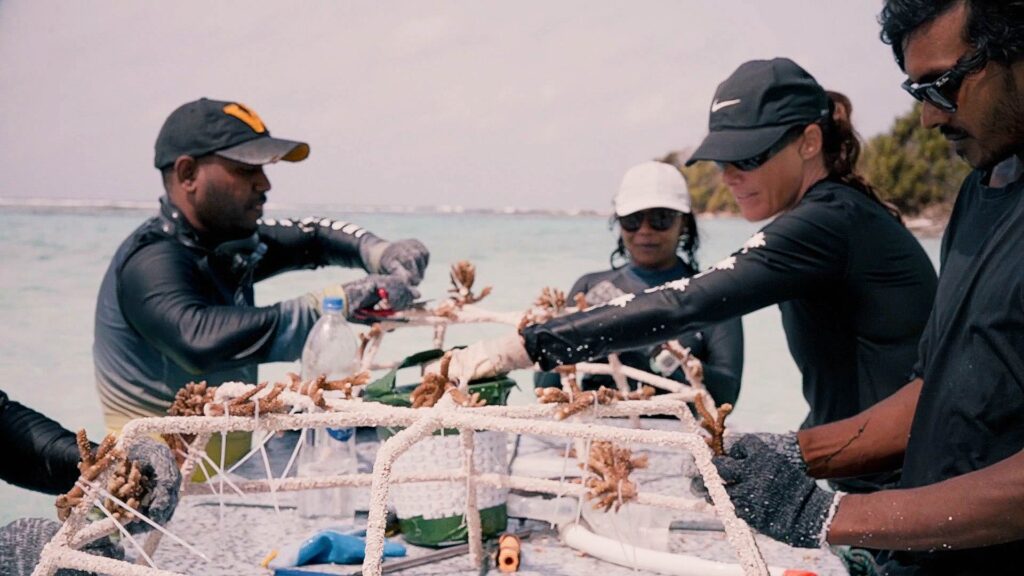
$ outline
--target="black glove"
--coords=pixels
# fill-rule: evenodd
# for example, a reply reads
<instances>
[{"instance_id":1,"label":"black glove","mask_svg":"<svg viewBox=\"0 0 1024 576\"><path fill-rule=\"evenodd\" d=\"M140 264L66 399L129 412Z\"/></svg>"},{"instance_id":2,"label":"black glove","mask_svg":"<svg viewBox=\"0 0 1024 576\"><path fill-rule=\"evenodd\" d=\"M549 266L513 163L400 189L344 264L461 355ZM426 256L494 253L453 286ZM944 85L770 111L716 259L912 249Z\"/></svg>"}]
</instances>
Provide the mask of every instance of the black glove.
<instances>
[{"instance_id":1,"label":"black glove","mask_svg":"<svg viewBox=\"0 0 1024 576\"><path fill-rule=\"evenodd\" d=\"M724 437L724 449L727 454L733 446L743 438L750 437L755 437L763 442L768 448L782 456L802 472L807 473L807 467L799 447L796 432L789 432L781 434L762 432L754 433L729 434ZM694 495L702 497L710 503L711 501L702 478L698 473L686 474L692 477L690 490Z\"/></svg>"},{"instance_id":2,"label":"black glove","mask_svg":"<svg viewBox=\"0 0 1024 576\"><path fill-rule=\"evenodd\" d=\"M60 524L52 520L40 518L22 518L0 528L0 576L30 576L39 560L43 548L53 537L60 528ZM82 550L89 553L123 561L124 552L120 545L113 543L107 536L97 540L84 547ZM64 569L57 572L57 576L86 576L87 573L75 570Z\"/></svg>"},{"instance_id":3,"label":"black glove","mask_svg":"<svg viewBox=\"0 0 1024 576\"><path fill-rule=\"evenodd\" d=\"M429 262L429 251L421 242L415 239L404 239L392 243L384 249L380 259L380 266L382 273L405 277L410 284L417 285L422 281L425 270Z\"/></svg>"},{"instance_id":4,"label":"black glove","mask_svg":"<svg viewBox=\"0 0 1024 576\"><path fill-rule=\"evenodd\" d=\"M130 447L127 455L129 459L137 462L144 473L152 479L147 491L141 502L140 511L158 524L165 525L172 517L179 499L181 479L181 475L174 458L168 447L164 444L146 437L139 440ZM144 521L137 519L126 526L130 532L134 534L147 532L153 528Z\"/></svg>"},{"instance_id":5,"label":"black glove","mask_svg":"<svg viewBox=\"0 0 1024 576\"><path fill-rule=\"evenodd\" d=\"M397 276L369 275L363 278L346 283L342 285L344 291L347 316L352 317L356 310L369 309L381 301L380 291L382 288L386 292L389 306L393 309L400 310L406 308L414 302L421 295L418 291L407 283L404 278Z\"/></svg>"},{"instance_id":6,"label":"black glove","mask_svg":"<svg viewBox=\"0 0 1024 576\"><path fill-rule=\"evenodd\" d=\"M716 456L713 460L738 515L756 530L790 546L812 548L822 545L826 532L842 494L828 492L818 487L814 479L806 475L804 466L794 462L783 452L777 451L755 435L746 434L740 437L729 450L726 456Z\"/></svg>"},{"instance_id":7,"label":"black glove","mask_svg":"<svg viewBox=\"0 0 1024 576\"><path fill-rule=\"evenodd\" d=\"M758 438L772 450L783 456L802 472L807 473L807 466L803 458L798 442L796 432L791 431L781 434L764 432L752 433L744 433L733 435L726 435L724 439L724 450L728 453L734 445L747 436L752 436Z\"/></svg>"}]
</instances>

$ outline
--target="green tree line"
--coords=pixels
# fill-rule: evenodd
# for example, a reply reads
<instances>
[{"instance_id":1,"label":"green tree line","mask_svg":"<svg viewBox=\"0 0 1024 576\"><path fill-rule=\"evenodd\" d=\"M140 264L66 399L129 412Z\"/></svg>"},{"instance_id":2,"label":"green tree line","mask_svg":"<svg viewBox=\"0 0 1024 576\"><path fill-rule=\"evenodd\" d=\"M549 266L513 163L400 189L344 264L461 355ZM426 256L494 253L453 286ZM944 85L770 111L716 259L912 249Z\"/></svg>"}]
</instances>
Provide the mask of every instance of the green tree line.
<instances>
[{"instance_id":1,"label":"green tree line","mask_svg":"<svg viewBox=\"0 0 1024 576\"><path fill-rule=\"evenodd\" d=\"M896 206L905 215L912 216L932 207L948 208L962 181L971 168L957 157L951 146L937 130L921 127L920 120L921 103L917 103L905 114L897 118L887 132L874 136L863 145L858 171L878 190L881 197ZM678 166L686 177L695 210L699 212L738 212L737 207L731 194L721 180L721 172L713 162L699 162L689 167L682 166L686 156L680 152L671 152L659 160Z\"/></svg>"}]
</instances>

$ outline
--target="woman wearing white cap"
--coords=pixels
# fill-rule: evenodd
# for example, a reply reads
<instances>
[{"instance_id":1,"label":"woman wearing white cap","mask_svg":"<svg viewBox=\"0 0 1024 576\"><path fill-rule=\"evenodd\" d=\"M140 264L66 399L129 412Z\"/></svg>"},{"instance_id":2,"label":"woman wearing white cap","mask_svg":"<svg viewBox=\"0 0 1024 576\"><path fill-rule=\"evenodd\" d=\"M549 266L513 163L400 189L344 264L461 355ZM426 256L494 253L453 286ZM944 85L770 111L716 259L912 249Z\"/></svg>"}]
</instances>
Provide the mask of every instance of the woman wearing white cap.
<instances>
[{"instance_id":1,"label":"woman wearing white cap","mask_svg":"<svg viewBox=\"0 0 1024 576\"><path fill-rule=\"evenodd\" d=\"M625 174L613 202L620 233L616 247L611 256L611 269L587 274L575 281L568 295L584 294L588 307L603 304L617 297L695 275L699 270L695 252L699 246L699 236L685 179L676 167L662 162L648 161L633 167ZM739 393L743 364L743 340L742 323L738 317L676 335L676 339L703 362L704 382L716 403L735 403ZM623 364L647 371L654 371L681 382L687 382L672 354L663 351L659 343L642 349L621 352L618 357ZM603 385L615 388L608 376L587 376L582 384L586 390ZM536 387L559 386L559 378L554 373L538 373L535 377Z\"/></svg>"},{"instance_id":2,"label":"woman wearing white cap","mask_svg":"<svg viewBox=\"0 0 1024 576\"><path fill-rule=\"evenodd\" d=\"M936 290L935 270L918 242L854 170L861 147L849 122L849 101L836 101L805 71L788 58L746 62L718 87L710 108L709 134L690 159L717 161L744 217L752 221L775 217L734 254L700 274L620 298L606 305L524 328L520 334L476 344L453 354L449 373L466 380L537 363L543 370L661 341L694 328L778 304L790 350L803 378L803 394L811 409L802 428L851 417L898 391L914 375L918 343L930 313ZM796 446L790 434L788 448Z\"/></svg>"}]
</instances>

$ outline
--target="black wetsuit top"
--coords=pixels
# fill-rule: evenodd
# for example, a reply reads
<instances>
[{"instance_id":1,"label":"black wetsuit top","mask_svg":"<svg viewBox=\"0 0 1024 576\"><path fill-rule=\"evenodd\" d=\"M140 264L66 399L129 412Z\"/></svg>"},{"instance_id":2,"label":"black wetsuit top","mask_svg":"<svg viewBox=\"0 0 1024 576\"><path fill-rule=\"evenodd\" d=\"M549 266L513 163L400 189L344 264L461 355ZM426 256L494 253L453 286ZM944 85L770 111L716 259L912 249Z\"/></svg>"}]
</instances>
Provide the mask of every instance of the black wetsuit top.
<instances>
[{"instance_id":1,"label":"black wetsuit top","mask_svg":"<svg viewBox=\"0 0 1024 576\"><path fill-rule=\"evenodd\" d=\"M719 323L709 324L698 330L688 330L676 338L682 346L687 347L703 364L705 385L717 404L735 403L739 393L743 366L743 331L741 319L737 317ZM626 293L633 293L677 279L691 276L695 273L683 260L677 259L676 265L667 270L658 271L648 270L630 263L620 268L587 274L577 280L568 293L570 300L578 293L584 294L588 305L603 304ZM660 344L619 352L619 359L625 365L649 372L654 372L683 383L687 381L680 368L661 370L652 365L652 361L661 349ZM584 390L603 386L616 387L609 375L588 375L581 383ZM535 374L535 387L560 386L558 374L546 372ZM631 387L636 388L636 383L630 380Z\"/></svg>"},{"instance_id":2,"label":"black wetsuit top","mask_svg":"<svg viewBox=\"0 0 1024 576\"><path fill-rule=\"evenodd\" d=\"M229 381L256 382L258 363L296 360L301 354L306 334L320 315L312 294L262 307L254 306L253 283L286 271L332 265L363 267L359 251L360 240L375 237L356 225L333 220L308 218L301 221L263 219L252 238L213 245L203 240L165 196L161 201L161 213L141 225L118 249L103 279L97 302L93 354L98 390L109 428L118 428L116 420L165 414L179 388L192 381L205 380L212 386Z\"/></svg>"},{"instance_id":3,"label":"black wetsuit top","mask_svg":"<svg viewBox=\"0 0 1024 576\"><path fill-rule=\"evenodd\" d=\"M10 401L5 393L0 389L0 444L4 449L3 457L0 461L0 479L23 488L53 494L60 494L69 491L79 476L78 464L80 457L75 435L47 417L17 402Z\"/></svg>"},{"instance_id":4,"label":"black wetsuit top","mask_svg":"<svg viewBox=\"0 0 1024 576\"><path fill-rule=\"evenodd\" d=\"M1024 182L1020 181L1000 189L983 186L983 173L976 171L967 178L959 194L942 243L941 273L935 306L920 345L924 381L904 459L902 487L926 486L989 466L1024 450ZM1020 574L1024 550L1024 540L1005 544L953 552L899 553L887 568L891 574L925 575ZM1024 509L1006 510L1007 515L1024 515Z\"/></svg>"},{"instance_id":5,"label":"black wetsuit top","mask_svg":"<svg viewBox=\"0 0 1024 576\"><path fill-rule=\"evenodd\" d=\"M811 410L803 426L817 425L851 416L889 396L906 383L917 358L917 344L933 302L936 280L934 268L917 240L879 204L860 192L837 182L825 180L813 185L795 207L783 214L749 239L741 250L698 275L615 299L602 306L526 328L523 333L528 353L543 369L605 356L611 352L659 342L713 322L721 321L779 303L790 350L803 377L803 392Z\"/></svg>"}]
</instances>

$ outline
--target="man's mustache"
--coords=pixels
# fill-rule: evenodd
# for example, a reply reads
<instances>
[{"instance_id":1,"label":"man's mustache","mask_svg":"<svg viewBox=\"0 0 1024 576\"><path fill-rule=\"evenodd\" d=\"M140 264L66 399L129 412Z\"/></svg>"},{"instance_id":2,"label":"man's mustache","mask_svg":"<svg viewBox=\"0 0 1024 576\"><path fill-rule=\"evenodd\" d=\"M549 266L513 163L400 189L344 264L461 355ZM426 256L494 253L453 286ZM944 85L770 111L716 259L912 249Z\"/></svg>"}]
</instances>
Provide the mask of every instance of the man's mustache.
<instances>
[{"instance_id":1,"label":"man's mustache","mask_svg":"<svg viewBox=\"0 0 1024 576\"><path fill-rule=\"evenodd\" d=\"M967 137L969 135L968 132L962 129L953 127L946 125L939 128L940 133L947 139L958 139Z\"/></svg>"}]
</instances>

